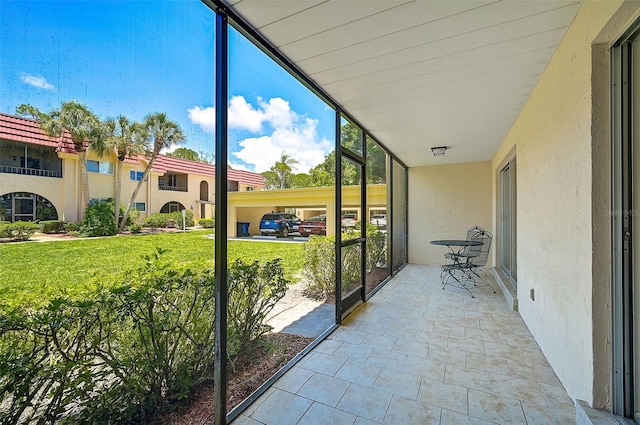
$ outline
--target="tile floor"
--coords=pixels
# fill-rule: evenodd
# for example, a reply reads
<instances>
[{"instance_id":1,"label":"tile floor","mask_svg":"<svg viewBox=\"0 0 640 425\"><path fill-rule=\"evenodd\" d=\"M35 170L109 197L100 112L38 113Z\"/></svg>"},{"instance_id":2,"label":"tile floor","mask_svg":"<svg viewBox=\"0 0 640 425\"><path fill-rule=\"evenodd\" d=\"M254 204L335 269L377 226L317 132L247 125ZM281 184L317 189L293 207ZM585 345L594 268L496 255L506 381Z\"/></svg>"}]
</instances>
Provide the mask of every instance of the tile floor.
<instances>
[{"instance_id":1,"label":"tile floor","mask_svg":"<svg viewBox=\"0 0 640 425\"><path fill-rule=\"evenodd\" d=\"M526 424L530 425L575 423L575 407L518 314L510 310L499 291L496 295L487 287L473 289L475 299L465 291L448 286L442 291L437 267L408 265L369 301L361 305L341 326L289 371L235 420L231 425L292 425L439 424Z\"/></svg>"}]
</instances>

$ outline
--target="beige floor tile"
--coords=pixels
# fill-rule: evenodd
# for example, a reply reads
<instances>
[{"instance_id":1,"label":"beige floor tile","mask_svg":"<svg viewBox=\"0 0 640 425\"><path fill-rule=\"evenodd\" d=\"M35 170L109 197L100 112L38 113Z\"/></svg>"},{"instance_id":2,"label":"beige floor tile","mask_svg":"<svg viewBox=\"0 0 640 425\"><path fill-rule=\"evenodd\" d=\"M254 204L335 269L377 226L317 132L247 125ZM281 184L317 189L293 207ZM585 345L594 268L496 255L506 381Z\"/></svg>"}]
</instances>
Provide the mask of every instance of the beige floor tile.
<instances>
[{"instance_id":1,"label":"beige floor tile","mask_svg":"<svg viewBox=\"0 0 640 425\"><path fill-rule=\"evenodd\" d=\"M345 328L339 328L330 335L329 335L328 339L352 343L356 344L361 342L368 334L364 332L354 331L356 330Z\"/></svg>"},{"instance_id":2,"label":"beige floor tile","mask_svg":"<svg viewBox=\"0 0 640 425\"><path fill-rule=\"evenodd\" d=\"M466 414L468 413L468 391L466 387L448 384L440 381L423 378L420 387L417 399L421 401L432 405Z\"/></svg>"},{"instance_id":3,"label":"beige floor tile","mask_svg":"<svg viewBox=\"0 0 640 425\"><path fill-rule=\"evenodd\" d=\"M441 420L440 425L498 425L496 422L488 421L462 414L461 413L443 409L441 415Z\"/></svg>"},{"instance_id":4,"label":"beige floor tile","mask_svg":"<svg viewBox=\"0 0 640 425\"><path fill-rule=\"evenodd\" d=\"M471 353L467 353L467 362L466 367L470 369L478 369L489 372L505 374L506 375L510 374L509 362L504 358L502 358L491 353L482 354L470 352Z\"/></svg>"},{"instance_id":5,"label":"beige floor tile","mask_svg":"<svg viewBox=\"0 0 640 425\"><path fill-rule=\"evenodd\" d=\"M244 415L241 415L235 419L232 423L232 425L265 425L261 422L259 422L249 417Z\"/></svg>"},{"instance_id":6,"label":"beige floor tile","mask_svg":"<svg viewBox=\"0 0 640 425\"><path fill-rule=\"evenodd\" d=\"M441 409L437 407L418 401L401 397L394 396L383 422L384 425L439 425Z\"/></svg>"},{"instance_id":7,"label":"beige floor tile","mask_svg":"<svg viewBox=\"0 0 640 425\"><path fill-rule=\"evenodd\" d=\"M542 364L539 362L528 363L521 361L512 360L508 360L512 376L530 380L543 384L558 386L562 386L560 382L552 368L546 364Z\"/></svg>"},{"instance_id":8,"label":"beige floor tile","mask_svg":"<svg viewBox=\"0 0 640 425\"><path fill-rule=\"evenodd\" d=\"M449 287L442 291L437 267L409 265L367 302L360 305L345 323L281 378L242 414L233 425L265 425L351 424L356 425L407 424L470 425L521 424L536 425L574 423L575 408L517 312L510 311L501 294L493 294L489 288L474 288L475 298Z\"/></svg>"},{"instance_id":9,"label":"beige floor tile","mask_svg":"<svg viewBox=\"0 0 640 425\"><path fill-rule=\"evenodd\" d=\"M407 355L402 353L394 352L389 351L389 352L374 350L374 352L369 356L365 362L368 365L373 365L382 368L392 369L400 371L402 370L404 366L407 359Z\"/></svg>"},{"instance_id":10,"label":"beige floor tile","mask_svg":"<svg viewBox=\"0 0 640 425\"><path fill-rule=\"evenodd\" d=\"M469 339L462 337L453 336L449 336L447 342L447 347L450 349L457 349L457 350L475 353L481 354L485 354L484 344L482 340L474 339Z\"/></svg>"},{"instance_id":11,"label":"beige floor tile","mask_svg":"<svg viewBox=\"0 0 640 425\"><path fill-rule=\"evenodd\" d=\"M546 407L534 404L522 403L524 412L528 425L546 425L569 424L575 423L575 409L572 411L565 408L561 410Z\"/></svg>"},{"instance_id":12,"label":"beige floor tile","mask_svg":"<svg viewBox=\"0 0 640 425\"><path fill-rule=\"evenodd\" d=\"M296 394L320 403L333 407L335 407L342 397L350 385L351 383L348 381L325 375L316 373L296 392Z\"/></svg>"},{"instance_id":13,"label":"beige floor tile","mask_svg":"<svg viewBox=\"0 0 640 425\"><path fill-rule=\"evenodd\" d=\"M387 335L381 335L368 334L361 342L360 340L360 345L363 345L371 347L379 351L386 351L390 352L395 344L396 336L391 334Z\"/></svg>"},{"instance_id":14,"label":"beige floor tile","mask_svg":"<svg viewBox=\"0 0 640 425\"><path fill-rule=\"evenodd\" d=\"M491 392L502 397L508 397L517 399L521 401L546 406L545 399L537 383L532 381L505 375L491 373Z\"/></svg>"},{"instance_id":15,"label":"beige floor tile","mask_svg":"<svg viewBox=\"0 0 640 425\"><path fill-rule=\"evenodd\" d=\"M373 387L390 393L412 399L416 400L420 387L421 381L420 377L406 372L402 372L395 370L383 368L379 373L373 385Z\"/></svg>"},{"instance_id":16,"label":"beige floor tile","mask_svg":"<svg viewBox=\"0 0 640 425\"><path fill-rule=\"evenodd\" d=\"M431 346L427 358L430 360L437 361L449 364L466 365L466 352L459 350L455 349L451 349L447 347L443 347Z\"/></svg>"},{"instance_id":17,"label":"beige floor tile","mask_svg":"<svg viewBox=\"0 0 640 425\"><path fill-rule=\"evenodd\" d=\"M471 369L463 366L451 364L447 364L446 366L444 382L448 384L462 386L469 388L486 392L491 392L491 384L490 375L488 372L476 369Z\"/></svg>"},{"instance_id":18,"label":"beige floor tile","mask_svg":"<svg viewBox=\"0 0 640 425\"><path fill-rule=\"evenodd\" d=\"M402 338L398 338L395 343L394 347L392 348L392 352L396 353L400 353L420 357L427 358L429 350L429 344L427 343L413 340L409 340Z\"/></svg>"},{"instance_id":19,"label":"beige floor tile","mask_svg":"<svg viewBox=\"0 0 640 425\"><path fill-rule=\"evenodd\" d=\"M473 390L469 390L469 415L481 419L495 422L500 424L519 425L526 425L524 414L520 403L517 399L500 397L496 395Z\"/></svg>"},{"instance_id":20,"label":"beige floor tile","mask_svg":"<svg viewBox=\"0 0 640 425\"><path fill-rule=\"evenodd\" d=\"M445 363L414 356L407 356L404 366L402 370L407 373L413 374L421 378L426 378L443 382L445 373Z\"/></svg>"},{"instance_id":21,"label":"beige floor tile","mask_svg":"<svg viewBox=\"0 0 640 425\"><path fill-rule=\"evenodd\" d=\"M357 418L355 415L318 403L313 403L311 406L302 418L296 425L316 425L320 424L343 425L353 425Z\"/></svg>"},{"instance_id":22,"label":"beige floor tile","mask_svg":"<svg viewBox=\"0 0 640 425\"><path fill-rule=\"evenodd\" d=\"M301 367L292 367L287 373L277 380L273 387L293 393L297 392L309 379L313 376L314 372L310 370L299 368Z\"/></svg>"},{"instance_id":23,"label":"beige floor tile","mask_svg":"<svg viewBox=\"0 0 640 425\"><path fill-rule=\"evenodd\" d=\"M277 389L249 416L253 419L268 425L275 425L296 424L309 408L312 404L311 400Z\"/></svg>"},{"instance_id":24,"label":"beige floor tile","mask_svg":"<svg viewBox=\"0 0 640 425\"><path fill-rule=\"evenodd\" d=\"M324 374L332 376L339 370L346 360L345 358L319 353L312 353L304 360L303 360L299 367L305 369Z\"/></svg>"},{"instance_id":25,"label":"beige floor tile","mask_svg":"<svg viewBox=\"0 0 640 425\"><path fill-rule=\"evenodd\" d=\"M366 386L372 386L377 378L381 368L378 366L351 361L347 360L345 363L335 375L335 377L344 380Z\"/></svg>"},{"instance_id":26,"label":"beige floor tile","mask_svg":"<svg viewBox=\"0 0 640 425\"><path fill-rule=\"evenodd\" d=\"M547 406L554 409L558 409L571 411L575 411L575 406L572 399L568 396L565 390L562 386L557 385L539 384L542 393L547 403Z\"/></svg>"},{"instance_id":27,"label":"beige floor tile","mask_svg":"<svg viewBox=\"0 0 640 425\"><path fill-rule=\"evenodd\" d=\"M365 345L359 345L347 343L345 342L338 348L336 350L333 354L335 356L343 357L350 360L363 363L374 350L373 348Z\"/></svg>"},{"instance_id":28,"label":"beige floor tile","mask_svg":"<svg viewBox=\"0 0 640 425\"><path fill-rule=\"evenodd\" d=\"M356 384L352 384L347 391L337 407L339 409L370 420L380 423L383 421L392 398L391 393L374 388L367 387Z\"/></svg>"},{"instance_id":29,"label":"beige floor tile","mask_svg":"<svg viewBox=\"0 0 640 425\"><path fill-rule=\"evenodd\" d=\"M314 348L313 352L317 352L327 354L333 354L337 348L341 346L344 342L335 340L326 339L319 344L319 345Z\"/></svg>"}]
</instances>

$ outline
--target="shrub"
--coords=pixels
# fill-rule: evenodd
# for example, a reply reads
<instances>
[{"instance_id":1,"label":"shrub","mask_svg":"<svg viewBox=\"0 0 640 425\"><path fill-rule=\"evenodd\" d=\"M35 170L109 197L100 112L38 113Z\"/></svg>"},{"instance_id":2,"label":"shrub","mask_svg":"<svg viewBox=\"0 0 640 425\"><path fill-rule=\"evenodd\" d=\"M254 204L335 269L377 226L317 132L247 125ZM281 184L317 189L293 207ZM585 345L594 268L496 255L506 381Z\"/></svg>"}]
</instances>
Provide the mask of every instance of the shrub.
<instances>
[{"instance_id":1,"label":"shrub","mask_svg":"<svg viewBox=\"0 0 640 425\"><path fill-rule=\"evenodd\" d=\"M80 223L78 222L65 222L65 226L64 227L65 231L70 232L78 232L80 228Z\"/></svg>"},{"instance_id":2,"label":"shrub","mask_svg":"<svg viewBox=\"0 0 640 425\"><path fill-rule=\"evenodd\" d=\"M130 224L129 229L131 232L132 233L136 234L141 232L142 226L140 223L135 223L131 225Z\"/></svg>"},{"instance_id":3,"label":"shrub","mask_svg":"<svg viewBox=\"0 0 640 425\"><path fill-rule=\"evenodd\" d=\"M311 237L304 247L305 255L305 261L304 274L307 279L307 292L311 295L316 297L329 298L335 294L335 283L336 279L335 268L335 235Z\"/></svg>"},{"instance_id":4,"label":"shrub","mask_svg":"<svg viewBox=\"0 0 640 425\"><path fill-rule=\"evenodd\" d=\"M162 250L158 248L155 255L145 257L141 266L125 271L115 277L95 277L95 288L76 300L65 295L53 300L44 308L34 311L20 306L0 312L0 423L146 423L147 414L156 412L169 403L186 397L196 385L213 377L215 292L213 271L204 267L165 263L160 260ZM287 283L278 259L261 266L257 263L247 264L237 261L229 266L229 357L258 338L267 330L263 319L285 292Z\"/></svg>"},{"instance_id":5,"label":"shrub","mask_svg":"<svg viewBox=\"0 0 640 425\"><path fill-rule=\"evenodd\" d=\"M239 259L230 265L228 272L228 289L229 293L228 312L228 355L233 356L241 349L252 344L265 333L271 329L264 321L267 315L284 295L290 282L285 278L280 259L269 261L262 266L256 261L247 265Z\"/></svg>"},{"instance_id":6,"label":"shrub","mask_svg":"<svg viewBox=\"0 0 640 425\"><path fill-rule=\"evenodd\" d=\"M154 213L150 215L141 222L144 227L153 229L160 228L176 228L174 227L182 228L183 219L182 218L182 212L175 212L171 213ZM189 210L186 210L185 225L187 227L192 227L194 224L193 211Z\"/></svg>"},{"instance_id":7,"label":"shrub","mask_svg":"<svg viewBox=\"0 0 640 425\"><path fill-rule=\"evenodd\" d=\"M103 202L99 202L92 205L88 206L85 212L85 216L80 225L79 229L80 235L86 237L109 236L115 235L117 231L114 214L114 204L112 200Z\"/></svg>"},{"instance_id":8,"label":"shrub","mask_svg":"<svg viewBox=\"0 0 640 425\"><path fill-rule=\"evenodd\" d=\"M13 223L0 224L0 238L8 238L15 241L24 241L29 240L32 235L39 229L39 225L35 223L31 222L18 221Z\"/></svg>"},{"instance_id":9,"label":"shrub","mask_svg":"<svg viewBox=\"0 0 640 425\"><path fill-rule=\"evenodd\" d=\"M214 219L206 218L202 218L198 219L198 224L203 227L206 228L213 228L215 224L215 223Z\"/></svg>"},{"instance_id":10,"label":"shrub","mask_svg":"<svg viewBox=\"0 0 640 425\"><path fill-rule=\"evenodd\" d=\"M47 234L51 234L62 233L65 229L65 222L60 220L49 220L45 221L40 221L40 231Z\"/></svg>"}]
</instances>

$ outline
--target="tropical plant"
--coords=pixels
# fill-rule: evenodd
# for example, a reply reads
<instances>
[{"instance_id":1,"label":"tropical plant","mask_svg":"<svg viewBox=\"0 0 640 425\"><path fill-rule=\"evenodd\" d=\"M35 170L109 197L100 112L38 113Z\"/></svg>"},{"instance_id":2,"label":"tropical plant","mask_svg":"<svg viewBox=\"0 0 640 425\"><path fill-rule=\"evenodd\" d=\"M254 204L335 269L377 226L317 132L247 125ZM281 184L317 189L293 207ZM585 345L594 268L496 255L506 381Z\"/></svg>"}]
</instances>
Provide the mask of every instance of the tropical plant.
<instances>
[{"instance_id":1,"label":"tropical plant","mask_svg":"<svg viewBox=\"0 0 640 425\"><path fill-rule=\"evenodd\" d=\"M117 215L120 211L121 185L122 179L122 165L126 157L132 157L145 152L145 141L141 136L140 124L136 122L131 122L125 115L120 115L116 118L110 118L105 121L105 129L106 135L105 142L108 148L116 154L117 158L115 173L115 201L114 214L116 221L116 225L120 226L119 216Z\"/></svg>"},{"instance_id":2,"label":"tropical plant","mask_svg":"<svg viewBox=\"0 0 640 425\"><path fill-rule=\"evenodd\" d=\"M279 180L279 188L284 189L288 187L288 179L292 172L298 162L297 160L282 152L279 160L271 167L270 171L275 173Z\"/></svg>"},{"instance_id":3,"label":"tropical plant","mask_svg":"<svg viewBox=\"0 0 640 425\"><path fill-rule=\"evenodd\" d=\"M64 132L68 132L78 155L81 172L81 205L89 206L89 182L87 169L86 154L87 150L92 149L100 157L104 156L108 151L105 141L103 124L97 116L87 107L83 104L75 101L62 102L60 108L52 110L48 113L44 113L32 105L22 104L16 108L16 114L33 117L40 125L43 131L50 136L62 139Z\"/></svg>"},{"instance_id":4,"label":"tropical plant","mask_svg":"<svg viewBox=\"0 0 640 425\"><path fill-rule=\"evenodd\" d=\"M132 194L120 224L120 230L123 229L130 211L133 207L138 193L148 176L156 160L162 149L170 147L185 140L184 134L177 123L168 119L165 113L155 113L147 116L141 126L141 135L147 146L151 146L151 151L147 153L149 158L142 177L138 182Z\"/></svg>"}]
</instances>

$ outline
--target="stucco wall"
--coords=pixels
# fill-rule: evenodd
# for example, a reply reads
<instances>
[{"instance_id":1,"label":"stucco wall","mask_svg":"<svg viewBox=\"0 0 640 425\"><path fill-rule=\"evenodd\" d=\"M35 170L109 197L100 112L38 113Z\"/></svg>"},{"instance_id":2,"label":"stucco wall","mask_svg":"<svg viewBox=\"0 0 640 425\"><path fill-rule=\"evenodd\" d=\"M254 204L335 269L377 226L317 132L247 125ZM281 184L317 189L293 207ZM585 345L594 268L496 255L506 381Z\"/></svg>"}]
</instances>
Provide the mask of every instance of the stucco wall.
<instances>
[{"instance_id":1,"label":"stucco wall","mask_svg":"<svg viewBox=\"0 0 640 425\"><path fill-rule=\"evenodd\" d=\"M602 374L604 365L594 366L594 330L597 321L610 319L594 315L594 305L607 300L594 300L594 276L593 235L594 223L592 214L593 202L606 202L601 196L595 200L592 165L592 76L593 43L619 7L621 2L586 1L583 5L497 154L492 163L495 214L496 185L495 178L498 166L516 146L517 174L518 301L520 313L570 396L594 403L594 387L606 387L608 373ZM535 288L535 302L529 298L529 291ZM601 382L594 382L594 375L600 375ZM605 400L599 399L596 404L603 404ZM598 397L606 397L605 390ZM605 162L600 167L609 167Z\"/></svg>"},{"instance_id":2,"label":"stucco wall","mask_svg":"<svg viewBox=\"0 0 640 425\"><path fill-rule=\"evenodd\" d=\"M429 244L430 239L459 239L464 237L468 228L478 225L492 232L491 223L491 163L487 162L409 168L408 174L409 200L409 209L408 226L410 230L408 238L409 263L439 265L443 264L445 248Z\"/></svg>"}]
</instances>

